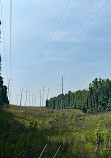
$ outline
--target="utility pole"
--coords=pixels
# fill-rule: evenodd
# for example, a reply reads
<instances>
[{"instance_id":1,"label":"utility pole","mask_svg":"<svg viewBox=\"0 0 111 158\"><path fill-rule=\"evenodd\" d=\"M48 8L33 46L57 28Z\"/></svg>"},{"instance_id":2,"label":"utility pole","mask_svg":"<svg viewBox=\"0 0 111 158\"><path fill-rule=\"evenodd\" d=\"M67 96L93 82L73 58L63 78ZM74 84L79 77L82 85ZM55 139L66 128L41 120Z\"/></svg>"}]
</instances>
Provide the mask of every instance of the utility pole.
<instances>
[{"instance_id":1,"label":"utility pole","mask_svg":"<svg viewBox=\"0 0 111 158\"><path fill-rule=\"evenodd\" d=\"M12 0L10 0L10 88L9 86L10 91L9 89L10 97L9 102L11 103L12 87Z\"/></svg>"},{"instance_id":2,"label":"utility pole","mask_svg":"<svg viewBox=\"0 0 111 158\"><path fill-rule=\"evenodd\" d=\"M47 101L49 97L49 87L48 89L47 96Z\"/></svg>"},{"instance_id":3,"label":"utility pole","mask_svg":"<svg viewBox=\"0 0 111 158\"><path fill-rule=\"evenodd\" d=\"M29 92L29 107L30 105L30 90Z\"/></svg>"},{"instance_id":4,"label":"utility pole","mask_svg":"<svg viewBox=\"0 0 111 158\"><path fill-rule=\"evenodd\" d=\"M41 88L40 90L40 108L41 106Z\"/></svg>"},{"instance_id":5,"label":"utility pole","mask_svg":"<svg viewBox=\"0 0 111 158\"><path fill-rule=\"evenodd\" d=\"M20 103L20 107L21 106L22 100L22 96L23 88L21 91Z\"/></svg>"},{"instance_id":6,"label":"utility pole","mask_svg":"<svg viewBox=\"0 0 111 158\"><path fill-rule=\"evenodd\" d=\"M26 96L25 105L26 107L27 101L27 95L28 91L26 91Z\"/></svg>"},{"instance_id":7,"label":"utility pole","mask_svg":"<svg viewBox=\"0 0 111 158\"><path fill-rule=\"evenodd\" d=\"M44 88L43 86L43 91L42 102L42 106L43 108L44 96Z\"/></svg>"},{"instance_id":8,"label":"utility pole","mask_svg":"<svg viewBox=\"0 0 111 158\"><path fill-rule=\"evenodd\" d=\"M36 96L35 94L34 106L36 106Z\"/></svg>"},{"instance_id":9,"label":"utility pole","mask_svg":"<svg viewBox=\"0 0 111 158\"><path fill-rule=\"evenodd\" d=\"M61 104L61 109L63 109L63 75L62 77L62 91Z\"/></svg>"},{"instance_id":10,"label":"utility pole","mask_svg":"<svg viewBox=\"0 0 111 158\"><path fill-rule=\"evenodd\" d=\"M17 96L17 106L18 104L18 94Z\"/></svg>"},{"instance_id":11,"label":"utility pole","mask_svg":"<svg viewBox=\"0 0 111 158\"><path fill-rule=\"evenodd\" d=\"M32 107L33 105L33 93L32 95Z\"/></svg>"}]
</instances>

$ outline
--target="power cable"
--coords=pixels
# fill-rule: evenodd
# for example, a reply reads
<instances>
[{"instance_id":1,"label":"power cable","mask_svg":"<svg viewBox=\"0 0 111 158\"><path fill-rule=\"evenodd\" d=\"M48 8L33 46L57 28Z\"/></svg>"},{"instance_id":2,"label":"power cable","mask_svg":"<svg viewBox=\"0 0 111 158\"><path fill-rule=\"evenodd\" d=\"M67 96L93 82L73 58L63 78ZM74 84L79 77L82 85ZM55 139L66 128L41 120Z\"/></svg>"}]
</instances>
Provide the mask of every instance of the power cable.
<instances>
[{"instance_id":1,"label":"power cable","mask_svg":"<svg viewBox=\"0 0 111 158\"><path fill-rule=\"evenodd\" d=\"M101 12L110 1L111 0L107 0L106 3L101 7L103 8L99 8L101 9L97 12L93 18L86 26L80 33L77 37L72 44L72 45L69 50L71 50L77 42L78 40L79 42L79 40L84 33L86 31L96 18ZM65 54L67 55L68 54L69 56L70 52L69 51ZM63 60L63 58L61 58L61 63ZM59 59L59 61L60 61L60 60Z\"/></svg>"},{"instance_id":2,"label":"power cable","mask_svg":"<svg viewBox=\"0 0 111 158\"><path fill-rule=\"evenodd\" d=\"M49 47L54 35L59 24L65 12L65 11L67 8L71 0L68 0L64 8L63 9L63 10L55 25L53 32L51 34L45 49L44 49L42 54L41 57L40 61L39 61L38 65L35 66L35 70L37 67L39 70L39 67L41 63L41 62L46 54L48 49L48 47Z\"/></svg>"},{"instance_id":3,"label":"power cable","mask_svg":"<svg viewBox=\"0 0 111 158\"><path fill-rule=\"evenodd\" d=\"M102 7L96 14L92 20L91 19L91 23L90 21L87 25L81 32L78 36L73 43L71 48L74 47L72 46L76 44L76 43L80 38L83 34L89 27L95 19L101 12L104 8L109 2L109 0L107 1L106 2Z\"/></svg>"},{"instance_id":4,"label":"power cable","mask_svg":"<svg viewBox=\"0 0 111 158\"><path fill-rule=\"evenodd\" d=\"M10 0L10 78L9 83L10 87L9 85L10 91L10 100L9 98L11 104L11 95L12 81L12 0Z\"/></svg>"},{"instance_id":5,"label":"power cable","mask_svg":"<svg viewBox=\"0 0 111 158\"><path fill-rule=\"evenodd\" d=\"M86 31L96 18L102 11L105 7L110 1L111 0L107 0L104 4L95 15L91 21L87 24L85 28L83 28L83 29L74 41L73 43L72 41L72 44L69 50L70 50L71 50L73 46L74 46L84 33ZM57 62L63 62L63 58L62 58ZM52 65L51 65L50 69L54 68L54 64ZM65 54L68 55L71 53L69 51ZM46 78L47 78L47 77L46 76Z\"/></svg>"},{"instance_id":6,"label":"power cable","mask_svg":"<svg viewBox=\"0 0 111 158\"><path fill-rule=\"evenodd\" d=\"M6 70L7 84L8 86L8 74L7 67L7 63L6 50L6 45L5 40L4 27L3 14L2 4L1 0L0 0L0 4L1 12L1 16L2 26L1 24L2 28L2 32L3 38L2 37L3 41L3 49L5 57Z\"/></svg>"}]
</instances>

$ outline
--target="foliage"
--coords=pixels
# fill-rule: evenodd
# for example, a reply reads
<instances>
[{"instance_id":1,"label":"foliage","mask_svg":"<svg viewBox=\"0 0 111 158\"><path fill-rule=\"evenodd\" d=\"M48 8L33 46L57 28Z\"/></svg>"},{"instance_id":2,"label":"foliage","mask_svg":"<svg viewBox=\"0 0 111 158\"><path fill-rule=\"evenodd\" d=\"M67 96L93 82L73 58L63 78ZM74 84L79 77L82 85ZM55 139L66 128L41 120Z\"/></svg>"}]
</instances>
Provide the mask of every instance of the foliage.
<instances>
[{"instance_id":1,"label":"foliage","mask_svg":"<svg viewBox=\"0 0 111 158\"><path fill-rule=\"evenodd\" d=\"M107 79L97 79L97 78L89 84L89 89L87 90L79 90L75 92L73 92L69 91L67 95L66 93L64 96L64 109L80 109L84 111L84 112L93 113L107 111L111 110L111 80ZM61 107L61 95L58 96L46 101L46 107L54 109L60 109Z\"/></svg>"},{"instance_id":2,"label":"foliage","mask_svg":"<svg viewBox=\"0 0 111 158\"><path fill-rule=\"evenodd\" d=\"M93 138L93 142L96 144L97 148L96 149L97 157L100 157L101 156L101 152L100 152L103 146L104 140L104 133L101 129L101 126L100 121L97 125L97 127L94 132Z\"/></svg>"},{"instance_id":3,"label":"foliage","mask_svg":"<svg viewBox=\"0 0 111 158\"><path fill-rule=\"evenodd\" d=\"M0 58L0 106L4 104L9 104L8 98L7 95L7 87L3 85L3 78L1 76L1 55Z\"/></svg>"},{"instance_id":4,"label":"foliage","mask_svg":"<svg viewBox=\"0 0 111 158\"><path fill-rule=\"evenodd\" d=\"M3 158L10 158L8 157L15 158L24 158L22 157L30 158L39 157L45 145L47 144L47 147L42 157L45 158L52 158L61 144L61 147L56 157L65 158L71 158L75 157L84 158L99 158L97 157L106 158L110 158L111 152L111 143L110 145L111 139L111 112L100 113L96 114L90 114L84 113L78 109L74 110L70 109L60 110L54 110L45 108L23 107L12 106L3 108L0 114L0 157Z\"/></svg>"}]
</instances>

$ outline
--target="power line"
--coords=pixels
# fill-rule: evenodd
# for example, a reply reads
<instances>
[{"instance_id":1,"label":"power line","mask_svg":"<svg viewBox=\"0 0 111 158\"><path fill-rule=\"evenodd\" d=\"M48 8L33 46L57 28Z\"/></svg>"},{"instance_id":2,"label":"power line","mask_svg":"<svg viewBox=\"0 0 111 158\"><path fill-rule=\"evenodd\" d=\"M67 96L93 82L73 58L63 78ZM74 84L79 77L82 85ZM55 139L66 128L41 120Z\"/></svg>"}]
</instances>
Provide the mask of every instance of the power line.
<instances>
[{"instance_id":1,"label":"power line","mask_svg":"<svg viewBox=\"0 0 111 158\"><path fill-rule=\"evenodd\" d=\"M6 51L6 47L5 38L4 27L3 14L2 4L1 0L0 0L1 12L2 28L2 32L3 38L2 36L3 42L3 49L5 57L6 73L7 83L7 95L10 101L10 95L9 88L10 80L8 78L7 68L7 64Z\"/></svg>"},{"instance_id":2,"label":"power line","mask_svg":"<svg viewBox=\"0 0 111 158\"><path fill-rule=\"evenodd\" d=\"M72 44L69 50L66 54L67 55L71 54L70 53L70 49L71 50L73 46L74 48L74 45L78 42L76 41L80 41L79 40L84 33L89 27L97 17L102 11L105 7L110 1L111 0L107 0L99 10L95 15L93 18L94 19L90 19L92 20L84 27L86 28L83 28L83 29L80 33L76 38L74 41L73 43L72 41ZM61 59L57 62L63 62L63 58L59 58ZM51 65L50 69L54 68L54 64L52 65ZM47 78L46 75L45 77ZM56 65L55 64L55 66L56 66Z\"/></svg>"},{"instance_id":3,"label":"power line","mask_svg":"<svg viewBox=\"0 0 111 158\"><path fill-rule=\"evenodd\" d=\"M101 12L109 2L111 0L107 0L106 2L102 7L101 9L100 7L100 9L95 15L93 18L86 26L80 33L77 37L72 44L71 49L70 47L70 51L72 48L81 37L84 33L86 31L96 18ZM68 53L66 54L69 54L69 50ZM62 57L62 59L63 59L63 58ZM61 59L61 61L62 61L62 60Z\"/></svg>"},{"instance_id":4,"label":"power line","mask_svg":"<svg viewBox=\"0 0 111 158\"><path fill-rule=\"evenodd\" d=\"M49 67L52 69L56 64L53 64ZM46 76L45 74L45 78L47 78L48 74L48 72ZM61 61L60 59L59 61ZM42 78L44 78L43 76ZM56 57L56 59L57 59L57 58ZM44 73L43 72L43 74L44 74Z\"/></svg>"},{"instance_id":5,"label":"power line","mask_svg":"<svg viewBox=\"0 0 111 158\"><path fill-rule=\"evenodd\" d=\"M1 12L1 16L2 26L1 24L2 28L2 32L3 38L2 36L3 42L3 49L5 57L5 59L6 71L7 85L8 87L8 79L9 81L8 77L7 68L7 64L6 51L6 47L5 38L4 27L3 14L2 4L1 0L0 1L0 6L1 10L0 8Z\"/></svg>"},{"instance_id":6,"label":"power line","mask_svg":"<svg viewBox=\"0 0 111 158\"><path fill-rule=\"evenodd\" d=\"M111 0L107 0L106 2L102 7L101 9L100 7L100 9L95 15L93 18L86 26L81 32L72 44L72 48L74 44L78 41L85 31L86 31L96 18L101 12L109 2Z\"/></svg>"},{"instance_id":7,"label":"power line","mask_svg":"<svg viewBox=\"0 0 111 158\"><path fill-rule=\"evenodd\" d=\"M11 102L11 95L12 81L12 0L10 0L10 104Z\"/></svg>"},{"instance_id":8,"label":"power line","mask_svg":"<svg viewBox=\"0 0 111 158\"><path fill-rule=\"evenodd\" d=\"M86 29L86 30L83 31L83 33L81 32L80 37L78 36L79 38L77 39L76 43L78 41L78 39L80 39L80 38L82 35L87 30L88 27L90 27L88 26ZM11 64L10 64L10 68L11 68ZM12 72L10 71L10 72ZM109 1L109 0L108 0ZM53 37L52 37L53 38ZM50 43L50 42L49 43ZM49 46L49 45L48 46ZM11 56L10 56L11 57ZM11 58L10 59L11 59ZM11 61L11 60L10 60ZM11 63L11 62L10 63Z\"/></svg>"},{"instance_id":9,"label":"power line","mask_svg":"<svg viewBox=\"0 0 111 158\"><path fill-rule=\"evenodd\" d=\"M71 48L72 48L81 37L84 33L89 27L100 13L101 13L104 8L109 2L109 0L107 0L102 7L103 8L100 8L98 12L97 12L93 18L86 26L80 33L72 44ZM69 54L69 50L68 53L66 54ZM62 58L61 62L63 60ZM70 49L70 50L71 50L72 49ZM47 78L47 77L46 76L46 78Z\"/></svg>"},{"instance_id":10,"label":"power line","mask_svg":"<svg viewBox=\"0 0 111 158\"><path fill-rule=\"evenodd\" d=\"M12 0L10 0L10 77L11 79L12 71Z\"/></svg>"},{"instance_id":11,"label":"power line","mask_svg":"<svg viewBox=\"0 0 111 158\"><path fill-rule=\"evenodd\" d=\"M60 22L64 14L66 9L67 9L68 5L69 4L71 0L68 0L65 6L62 11L62 12L55 25L53 32L51 34L45 49L44 49L42 54L41 57L40 61L39 61L38 65L35 66L38 68L39 68L39 64L40 66L42 59L43 61L43 58L46 54L51 41L52 41L53 37Z\"/></svg>"},{"instance_id":12,"label":"power line","mask_svg":"<svg viewBox=\"0 0 111 158\"><path fill-rule=\"evenodd\" d=\"M111 0L107 0L98 11L93 18L86 26L81 32L72 44L72 47L70 48L72 48L81 37L84 33L89 27L97 17L102 11L105 7L110 1ZM69 54L69 53L70 52L66 53ZM70 49L70 50L71 50L72 49ZM63 60L62 59L62 61L63 61ZM80 73L80 72L79 71L79 73Z\"/></svg>"}]
</instances>

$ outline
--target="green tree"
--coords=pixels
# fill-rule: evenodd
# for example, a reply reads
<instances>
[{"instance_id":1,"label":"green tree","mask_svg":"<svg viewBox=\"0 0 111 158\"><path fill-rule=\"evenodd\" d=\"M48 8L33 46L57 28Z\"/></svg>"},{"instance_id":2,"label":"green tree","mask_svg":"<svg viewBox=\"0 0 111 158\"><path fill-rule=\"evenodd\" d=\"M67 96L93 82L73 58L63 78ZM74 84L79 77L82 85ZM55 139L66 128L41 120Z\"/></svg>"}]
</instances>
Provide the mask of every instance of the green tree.
<instances>
[{"instance_id":1,"label":"green tree","mask_svg":"<svg viewBox=\"0 0 111 158\"><path fill-rule=\"evenodd\" d=\"M7 87L3 85L3 78L1 76L1 54L0 57L0 106L4 104L9 104L8 98L7 95Z\"/></svg>"},{"instance_id":2,"label":"green tree","mask_svg":"<svg viewBox=\"0 0 111 158\"><path fill-rule=\"evenodd\" d=\"M93 113L98 112L102 112L106 110L111 110L111 80L107 79L106 80L104 79L98 78L100 79L95 78L89 85L89 90L79 90L75 92L73 92L69 91L68 93L64 95L64 107L65 109L74 108L83 110L85 112ZM62 96L61 94L56 97L54 97L47 101L49 108L58 109L62 108L61 107L61 100ZM47 108L47 103L46 106Z\"/></svg>"}]
</instances>

